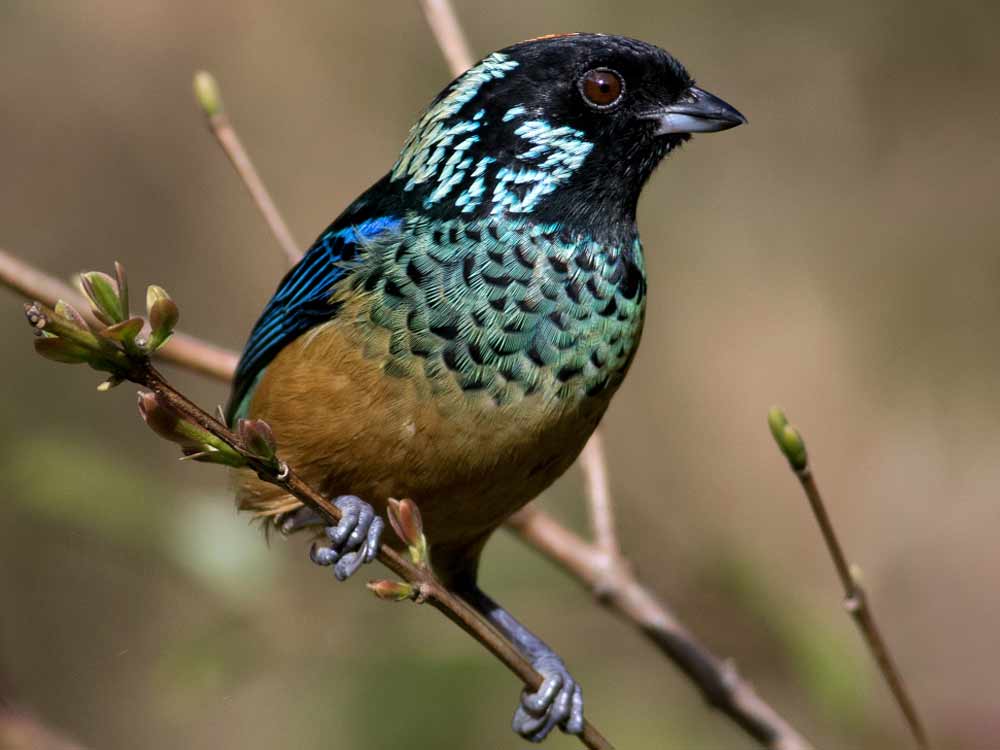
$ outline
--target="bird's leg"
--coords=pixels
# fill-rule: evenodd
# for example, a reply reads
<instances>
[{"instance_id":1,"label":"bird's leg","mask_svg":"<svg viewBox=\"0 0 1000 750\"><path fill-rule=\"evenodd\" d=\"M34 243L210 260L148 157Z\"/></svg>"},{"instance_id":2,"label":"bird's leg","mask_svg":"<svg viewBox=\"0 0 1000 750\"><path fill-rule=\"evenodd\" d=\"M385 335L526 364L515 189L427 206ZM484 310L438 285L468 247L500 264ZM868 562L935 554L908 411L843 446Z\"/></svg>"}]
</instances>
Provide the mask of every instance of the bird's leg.
<instances>
[{"instance_id":1,"label":"bird's leg","mask_svg":"<svg viewBox=\"0 0 1000 750\"><path fill-rule=\"evenodd\" d=\"M333 565L334 574L339 581L344 581L358 570L362 564L371 562L378 554L384 522L375 512L371 505L352 495L345 495L335 499L333 504L343 512L340 521L334 526L328 526L323 530L329 542L329 546L319 546L314 543L310 550L310 559L318 565L327 566Z\"/></svg>"},{"instance_id":2,"label":"bird's leg","mask_svg":"<svg viewBox=\"0 0 1000 750\"><path fill-rule=\"evenodd\" d=\"M488 620L527 658L544 679L538 690L532 693L524 692L513 719L513 730L529 741L541 742L556 725L571 735L583 732L583 702L581 688L571 676L560 658L550 648L509 613L477 587L463 587L460 595Z\"/></svg>"}]
</instances>

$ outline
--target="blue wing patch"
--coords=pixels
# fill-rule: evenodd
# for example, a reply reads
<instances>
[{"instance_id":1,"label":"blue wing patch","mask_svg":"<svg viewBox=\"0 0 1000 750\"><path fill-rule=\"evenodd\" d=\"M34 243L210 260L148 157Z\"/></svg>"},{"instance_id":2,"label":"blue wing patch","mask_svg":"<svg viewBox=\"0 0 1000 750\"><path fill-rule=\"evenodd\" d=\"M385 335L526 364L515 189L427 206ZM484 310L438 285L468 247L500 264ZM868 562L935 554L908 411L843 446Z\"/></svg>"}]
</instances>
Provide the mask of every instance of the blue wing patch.
<instances>
[{"instance_id":1,"label":"blue wing patch","mask_svg":"<svg viewBox=\"0 0 1000 750\"><path fill-rule=\"evenodd\" d=\"M357 255L358 245L384 233L398 231L402 221L394 217L386 216L339 228L336 223L321 236L298 264L288 272L262 313L251 333L236 370L231 398L227 410L227 418L231 423L244 412L253 388L266 366L282 348L313 327L331 319L337 314L338 306L330 301L335 283L349 273L348 265Z\"/></svg>"}]
</instances>

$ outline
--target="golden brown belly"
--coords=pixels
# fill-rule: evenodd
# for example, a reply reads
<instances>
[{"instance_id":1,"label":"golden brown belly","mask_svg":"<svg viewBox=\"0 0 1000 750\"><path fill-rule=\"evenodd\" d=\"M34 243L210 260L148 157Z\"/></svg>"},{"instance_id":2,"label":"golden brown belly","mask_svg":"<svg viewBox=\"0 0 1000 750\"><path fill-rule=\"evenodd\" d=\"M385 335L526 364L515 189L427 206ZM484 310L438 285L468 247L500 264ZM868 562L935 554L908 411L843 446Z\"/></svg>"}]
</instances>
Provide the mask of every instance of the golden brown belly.
<instances>
[{"instance_id":1,"label":"golden brown belly","mask_svg":"<svg viewBox=\"0 0 1000 750\"><path fill-rule=\"evenodd\" d=\"M503 520L550 485L574 461L605 410L611 395L577 400L553 397L557 384L500 407L483 392L463 392L456 384L443 388L419 376L391 377L382 370L389 334L367 328L362 341L348 322L354 317L349 313L297 340L280 353L268 367L252 399L249 415L270 422L279 445L279 456L328 495L356 494L384 513L387 498L411 497L420 506L431 545L460 548L481 543ZM240 506L266 516L298 508L298 502L254 478L244 477L241 487Z\"/></svg>"}]
</instances>

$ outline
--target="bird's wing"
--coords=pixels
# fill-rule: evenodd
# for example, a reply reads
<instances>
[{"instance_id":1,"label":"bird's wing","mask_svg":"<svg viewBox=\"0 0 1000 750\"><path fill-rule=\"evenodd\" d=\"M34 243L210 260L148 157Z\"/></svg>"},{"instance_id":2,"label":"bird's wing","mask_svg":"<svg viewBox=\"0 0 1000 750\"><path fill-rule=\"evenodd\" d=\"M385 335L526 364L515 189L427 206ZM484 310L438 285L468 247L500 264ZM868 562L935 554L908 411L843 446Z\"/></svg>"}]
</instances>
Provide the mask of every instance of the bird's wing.
<instances>
[{"instance_id":1,"label":"bird's wing","mask_svg":"<svg viewBox=\"0 0 1000 750\"><path fill-rule=\"evenodd\" d=\"M334 285L350 272L351 263L358 254L359 246L377 237L380 242L391 241L391 235L400 231L401 221L393 216L360 217L355 213L332 224L316 241L300 262L286 274L252 330L237 367L226 417L230 423L245 412L254 386L264 369L280 350L306 331L337 316L339 305L331 299Z\"/></svg>"}]
</instances>

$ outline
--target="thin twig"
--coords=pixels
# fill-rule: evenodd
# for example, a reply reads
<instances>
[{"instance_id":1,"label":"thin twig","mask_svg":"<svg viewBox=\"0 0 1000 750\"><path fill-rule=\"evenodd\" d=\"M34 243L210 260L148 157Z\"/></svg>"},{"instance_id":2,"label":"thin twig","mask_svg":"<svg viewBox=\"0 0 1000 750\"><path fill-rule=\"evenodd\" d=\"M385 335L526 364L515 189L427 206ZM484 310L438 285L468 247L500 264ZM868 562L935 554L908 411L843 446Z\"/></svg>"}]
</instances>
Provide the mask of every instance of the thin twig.
<instances>
[{"instance_id":1,"label":"thin twig","mask_svg":"<svg viewBox=\"0 0 1000 750\"><path fill-rule=\"evenodd\" d=\"M620 548L616 533L607 462L601 432L595 430L585 447L579 459L585 482L585 494L587 498L595 547L601 551L610 559L620 556Z\"/></svg>"},{"instance_id":2,"label":"thin twig","mask_svg":"<svg viewBox=\"0 0 1000 750\"><path fill-rule=\"evenodd\" d=\"M210 130L230 161L287 258L290 265L297 263L302 257L302 251L273 201L229 119L224 109L215 80L209 73L203 71L196 74L194 81L194 90Z\"/></svg>"},{"instance_id":3,"label":"thin twig","mask_svg":"<svg viewBox=\"0 0 1000 750\"><path fill-rule=\"evenodd\" d=\"M927 736L914 704L908 693L901 674L893 660L886 643L875 621L866 592L860 581L858 570L847 563L810 468L795 472L809 501L845 591L844 606L855 621L891 691L906 721L918 747L926 750L930 748Z\"/></svg>"},{"instance_id":4,"label":"thin twig","mask_svg":"<svg viewBox=\"0 0 1000 750\"><path fill-rule=\"evenodd\" d=\"M620 564L609 570L603 553L538 509L528 506L510 519L507 524L521 539L538 550L590 589L601 604L638 628L698 687L708 704L731 719L765 747L774 750L811 750L812 746L770 706L758 696L751 685L742 678L731 663L721 660L704 647L649 590L642 585L627 566Z\"/></svg>"},{"instance_id":5,"label":"thin twig","mask_svg":"<svg viewBox=\"0 0 1000 750\"><path fill-rule=\"evenodd\" d=\"M92 325L96 323L86 300L75 289L53 276L45 273L26 262L0 248L0 284L17 292L26 299L38 300L52 308L61 298L80 311ZM225 382L231 381L239 356L231 351L176 331L167 344L156 353L158 359Z\"/></svg>"},{"instance_id":6,"label":"thin twig","mask_svg":"<svg viewBox=\"0 0 1000 750\"><path fill-rule=\"evenodd\" d=\"M7 750L83 750L83 746L59 732L43 724L28 712L11 707L0 706L0 748Z\"/></svg>"},{"instance_id":7,"label":"thin twig","mask_svg":"<svg viewBox=\"0 0 1000 750\"><path fill-rule=\"evenodd\" d=\"M774 436L800 483L811 507L845 593L844 606L854 620L897 704L918 747L924 750L929 750L930 744L914 703L910 697L901 674L875 621L866 592L861 583L859 569L849 564L819 490L809 463L804 442L798 430L789 424L783 412L776 407L769 412L769 423Z\"/></svg>"},{"instance_id":8,"label":"thin twig","mask_svg":"<svg viewBox=\"0 0 1000 750\"><path fill-rule=\"evenodd\" d=\"M425 17L434 35L438 45L453 75L457 77L472 66L474 61L465 35L450 0L419 0Z\"/></svg>"}]
</instances>

